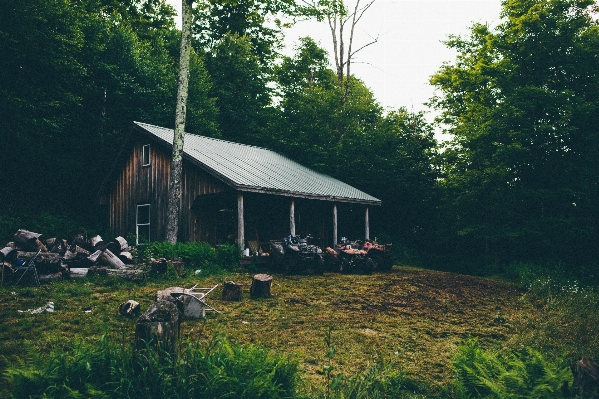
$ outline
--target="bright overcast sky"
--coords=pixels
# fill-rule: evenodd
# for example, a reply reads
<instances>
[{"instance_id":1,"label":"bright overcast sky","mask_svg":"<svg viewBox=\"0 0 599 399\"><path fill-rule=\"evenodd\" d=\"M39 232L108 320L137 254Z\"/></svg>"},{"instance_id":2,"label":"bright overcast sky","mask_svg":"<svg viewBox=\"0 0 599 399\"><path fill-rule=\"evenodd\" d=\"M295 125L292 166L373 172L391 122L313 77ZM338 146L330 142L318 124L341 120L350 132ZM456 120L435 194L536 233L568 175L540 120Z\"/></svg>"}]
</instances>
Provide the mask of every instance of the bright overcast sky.
<instances>
[{"instance_id":1,"label":"bright overcast sky","mask_svg":"<svg viewBox=\"0 0 599 399\"><path fill-rule=\"evenodd\" d=\"M375 97L383 107L395 109L402 106L415 111L427 110L423 104L433 95L433 89L428 83L429 77L437 71L444 61L451 61L455 59L455 53L446 48L441 42L451 34L464 35L468 33L468 28L475 22L487 23L491 26L497 25L501 8L501 0L376 0L357 26L354 36L354 50L378 36L378 42L359 52L352 66L352 74L362 79L373 92ZM327 22L298 22L294 28L285 31L287 55L293 54L293 47L299 37L310 36L332 55L332 45L331 36ZM176 9L180 9L181 0L168 0ZM346 0L347 5L356 4L351 0ZM180 27L180 18L177 22Z\"/></svg>"}]
</instances>

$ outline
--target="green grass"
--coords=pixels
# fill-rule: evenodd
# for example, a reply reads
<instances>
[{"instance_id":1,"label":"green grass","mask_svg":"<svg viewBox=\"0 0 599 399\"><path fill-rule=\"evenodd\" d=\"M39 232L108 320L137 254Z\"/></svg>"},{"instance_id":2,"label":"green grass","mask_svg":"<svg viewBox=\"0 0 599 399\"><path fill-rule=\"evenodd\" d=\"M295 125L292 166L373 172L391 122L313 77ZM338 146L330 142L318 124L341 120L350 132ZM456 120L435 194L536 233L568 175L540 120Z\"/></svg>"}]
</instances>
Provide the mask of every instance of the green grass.
<instances>
[{"instance_id":1,"label":"green grass","mask_svg":"<svg viewBox=\"0 0 599 399\"><path fill-rule=\"evenodd\" d=\"M92 344L104 338L125 347L133 342L136 320L118 316L118 305L129 299L138 300L144 312L154 301L158 290L171 286L192 287L211 287L230 279L244 284L244 299L240 302L222 302L219 288L207 297L207 302L222 313L209 313L205 320L183 322L181 329L181 342L206 345L217 337L225 336L231 345L268 350L296 362L302 380L298 384L298 396L339 398L412 397L451 397L448 387L454 378L452 371L453 354L470 338L476 337L480 348L511 349L527 345L546 352L553 358L565 354L561 350L583 339L584 328L593 328L579 323L575 335L567 345L551 335L550 327L566 315L580 317L583 313L568 314L562 304L547 318L548 303L513 284L489 279L396 266L391 272L365 276L336 274L288 276L273 273L272 299L249 300L249 289L254 272L223 272L214 276L189 273L181 279L174 273L159 278L128 282L118 278L98 277L56 282L37 288L16 288L5 285L0 291L0 353L9 364L16 364L29 356L26 348L47 358L52 351L74 351L81 342ZM41 307L48 301L55 302L55 312L35 315L16 311ZM544 320L549 324L540 337L535 323ZM592 336L585 340L592 349Z\"/></svg>"}]
</instances>

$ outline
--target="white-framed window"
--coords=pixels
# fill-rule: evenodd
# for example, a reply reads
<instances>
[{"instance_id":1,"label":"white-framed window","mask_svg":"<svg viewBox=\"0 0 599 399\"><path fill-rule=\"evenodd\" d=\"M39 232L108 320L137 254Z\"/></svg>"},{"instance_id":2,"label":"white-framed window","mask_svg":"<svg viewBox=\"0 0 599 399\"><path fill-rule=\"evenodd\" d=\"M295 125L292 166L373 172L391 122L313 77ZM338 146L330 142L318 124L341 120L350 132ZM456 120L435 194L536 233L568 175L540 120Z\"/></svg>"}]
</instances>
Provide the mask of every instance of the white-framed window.
<instances>
[{"instance_id":1,"label":"white-framed window","mask_svg":"<svg viewBox=\"0 0 599 399\"><path fill-rule=\"evenodd\" d=\"M141 204L137 205L136 218L136 244L141 245L146 244L150 242L150 204Z\"/></svg>"},{"instance_id":2,"label":"white-framed window","mask_svg":"<svg viewBox=\"0 0 599 399\"><path fill-rule=\"evenodd\" d=\"M145 144L147 145L143 145L142 150L142 166L150 166L151 164L150 148L150 144Z\"/></svg>"}]
</instances>

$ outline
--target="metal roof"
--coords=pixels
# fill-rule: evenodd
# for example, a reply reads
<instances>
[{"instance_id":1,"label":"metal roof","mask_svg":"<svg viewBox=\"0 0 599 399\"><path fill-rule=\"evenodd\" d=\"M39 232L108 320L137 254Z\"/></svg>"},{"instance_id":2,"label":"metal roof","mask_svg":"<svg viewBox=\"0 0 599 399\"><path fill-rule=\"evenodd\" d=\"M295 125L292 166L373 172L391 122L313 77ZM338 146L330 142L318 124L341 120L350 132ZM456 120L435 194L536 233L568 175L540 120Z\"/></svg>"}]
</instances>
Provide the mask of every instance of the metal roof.
<instances>
[{"instance_id":1,"label":"metal roof","mask_svg":"<svg viewBox=\"0 0 599 399\"><path fill-rule=\"evenodd\" d=\"M268 149L247 145L186 133L184 144L184 156L221 180L240 191L249 191L312 198L326 200L380 205L380 200L334 178L310 169L286 157ZM136 126L156 137L172 148L174 130L134 121Z\"/></svg>"}]
</instances>

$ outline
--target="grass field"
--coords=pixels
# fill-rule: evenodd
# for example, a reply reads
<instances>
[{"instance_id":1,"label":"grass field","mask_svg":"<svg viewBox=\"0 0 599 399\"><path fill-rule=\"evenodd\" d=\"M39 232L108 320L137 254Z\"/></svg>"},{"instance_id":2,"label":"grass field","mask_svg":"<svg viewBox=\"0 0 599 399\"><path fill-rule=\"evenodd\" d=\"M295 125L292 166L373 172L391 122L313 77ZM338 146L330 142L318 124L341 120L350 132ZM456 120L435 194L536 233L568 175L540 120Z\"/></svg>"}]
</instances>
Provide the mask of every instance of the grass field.
<instances>
[{"instance_id":1,"label":"grass field","mask_svg":"<svg viewBox=\"0 0 599 399\"><path fill-rule=\"evenodd\" d=\"M523 292L514 285L504 282L462 275L395 266L391 272L368 275L347 275L337 274L288 276L273 274L272 298L256 300L248 298L253 273L230 273L213 276L163 279L159 281L126 282L115 278L95 278L56 282L37 288L17 288L5 285L0 291L0 354L10 360L25 356L27 347L43 353L52 348L69 348L77 337L92 342L106 334L125 344L133 341L136 320L118 315L119 304L129 299L138 300L144 312L154 301L158 290L171 286L190 287L197 284L201 287L209 287L227 280L244 283L244 299L240 302L224 302L220 300L220 287L210 294L206 301L221 313L210 312L204 321L184 321L180 336L184 340L206 340L222 333L235 342L260 344L275 351L292 354L298 358L307 385L318 384L324 379L323 366L328 362L325 338L327 331L331 331L331 345L336 345L337 350L332 362L335 371L348 375L367 368L382 358L415 379L434 387L446 383L450 377L450 359L457 346L470 337L477 337L483 347L499 347L518 337L527 320L538 317L538 311L523 298ZM55 302L55 312L33 314L17 311L37 308L49 301Z\"/></svg>"}]
</instances>

